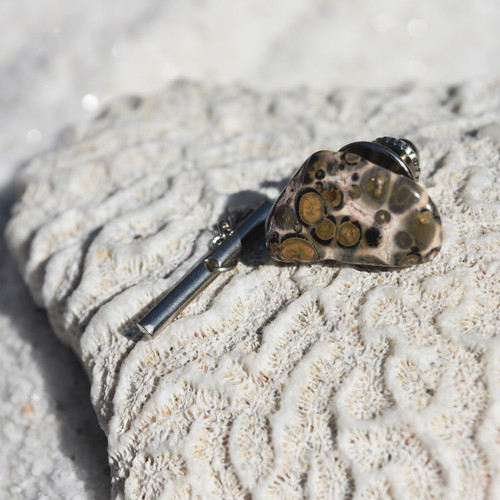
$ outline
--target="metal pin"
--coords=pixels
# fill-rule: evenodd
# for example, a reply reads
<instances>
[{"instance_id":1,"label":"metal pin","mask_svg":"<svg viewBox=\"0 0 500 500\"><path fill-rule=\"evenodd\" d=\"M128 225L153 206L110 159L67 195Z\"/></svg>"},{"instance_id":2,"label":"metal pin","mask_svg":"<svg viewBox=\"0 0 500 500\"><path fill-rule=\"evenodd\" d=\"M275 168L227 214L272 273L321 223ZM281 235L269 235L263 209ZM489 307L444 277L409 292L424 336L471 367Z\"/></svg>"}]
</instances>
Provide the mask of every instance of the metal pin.
<instances>
[{"instance_id":1,"label":"metal pin","mask_svg":"<svg viewBox=\"0 0 500 500\"><path fill-rule=\"evenodd\" d=\"M136 324L142 333L152 336L161 328L165 326L174 319L179 312L205 288L220 273L234 268L243 245L243 241L258 225L263 224L273 203L267 201L262 204L237 226L234 230L226 223L220 225L220 234L213 239L213 250L206 254L190 272L168 292L166 296Z\"/></svg>"}]
</instances>

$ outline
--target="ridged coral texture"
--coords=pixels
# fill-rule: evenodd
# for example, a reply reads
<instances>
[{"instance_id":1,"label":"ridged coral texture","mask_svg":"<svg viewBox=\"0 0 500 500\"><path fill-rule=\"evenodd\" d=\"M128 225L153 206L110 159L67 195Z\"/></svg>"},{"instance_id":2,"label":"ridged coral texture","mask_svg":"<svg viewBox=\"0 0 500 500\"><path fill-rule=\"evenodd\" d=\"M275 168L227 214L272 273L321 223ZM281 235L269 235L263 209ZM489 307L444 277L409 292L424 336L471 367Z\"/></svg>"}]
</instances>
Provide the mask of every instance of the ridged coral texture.
<instances>
[{"instance_id":1,"label":"ridged coral texture","mask_svg":"<svg viewBox=\"0 0 500 500\"><path fill-rule=\"evenodd\" d=\"M223 499L500 499L500 294L499 245L500 83L477 81L458 86L423 89L408 86L383 91L337 90L327 93L301 89L265 94L238 87L216 87L180 82L150 97L116 100L90 124L67 131L55 149L31 161L19 175L20 193L6 236L35 301L47 311L55 331L80 356L92 382L92 402L108 438L114 498ZM276 197L302 162L317 149L336 150L353 140L370 140L383 135L407 137L421 149L422 184L441 211L444 239L441 254L430 263L393 271L366 270L334 263L303 265L280 264L270 259L261 240L248 245L235 269L218 277L177 319L150 341L142 338L135 325L150 303L177 282L205 252L219 218Z\"/></svg>"}]
</instances>

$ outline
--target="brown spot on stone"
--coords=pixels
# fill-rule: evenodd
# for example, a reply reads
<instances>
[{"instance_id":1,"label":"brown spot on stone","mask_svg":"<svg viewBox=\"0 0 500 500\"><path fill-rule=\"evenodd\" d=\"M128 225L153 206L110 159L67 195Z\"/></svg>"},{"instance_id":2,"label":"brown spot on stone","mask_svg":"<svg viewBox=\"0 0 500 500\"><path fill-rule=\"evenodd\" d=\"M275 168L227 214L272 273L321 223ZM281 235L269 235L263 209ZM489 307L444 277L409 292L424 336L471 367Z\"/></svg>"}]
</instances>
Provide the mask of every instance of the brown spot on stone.
<instances>
[{"instance_id":1,"label":"brown spot on stone","mask_svg":"<svg viewBox=\"0 0 500 500\"><path fill-rule=\"evenodd\" d=\"M285 240L281 243L281 258L286 261L310 262L318 259L317 252L312 244L303 238L292 237Z\"/></svg>"},{"instance_id":2,"label":"brown spot on stone","mask_svg":"<svg viewBox=\"0 0 500 500\"><path fill-rule=\"evenodd\" d=\"M332 239L335 235L336 229L335 223L331 220L327 218L324 218L316 224L314 229L316 234L317 238L323 241L327 241Z\"/></svg>"},{"instance_id":3,"label":"brown spot on stone","mask_svg":"<svg viewBox=\"0 0 500 500\"><path fill-rule=\"evenodd\" d=\"M334 185L328 185L324 190L322 194L323 198L328 205L334 208L338 208L342 206L343 200L343 195L341 191Z\"/></svg>"},{"instance_id":4,"label":"brown spot on stone","mask_svg":"<svg viewBox=\"0 0 500 500\"><path fill-rule=\"evenodd\" d=\"M389 173L383 171L383 169L379 167L374 167L367 172L363 177L361 184L361 186L366 196L366 200L373 203L381 204L386 199L389 186Z\"/></svg>"},{"instance_id":5,"label":"brown spot on stone","mask_svg":"<svg viewBox=\"0 0 500 500\"><path fill-rule=\"evenodd\" d=\"M301 224L297 223L296 225L295 223L294 230L296 233L300 233L302 230L303 229Z\"/></svg>"},{"instance_id":6,"label":"brown spot on stone","mask_svg":"<svg viewBox=\"0 0 500 500\"><path fill-rule=\"evenodd\" d=\"M286 229L291 228L296 222L296 218L295 211L290 207L286 205L282 205L276 210L275 217L276 222L281 228Z\"/></svg>"},{"instance_id":7,"label":"brown spot on stone","mask_svg":"<svg viewBox=\"0 0 500 500\"><path fill-rule=\"evenodd\" d=\"M325 209L322 197L317 192L309 191L301 195L298 206L299 217L304 224L313 225L324 217Z\"/></svg>"},{"instance_id":8,"label":"brown spot on stone","mask_svg":"<svg viewBox=\"0 0 500 500\"><path fill-rule=\"evenodd\" d=\"M351 165L356 164L360 162L362 158L359 155L352 153L349 152L344 155L344 159L346 162L347 163Z\"/></svg>"},{"instance_id":9,"label":"brown spot on stone","mask_svg":"<svg viewBox=\"0 0 500 500\"><path fill-rule=\"evenodd\" d=\"M357 185L353 185L349 190L349 196L354 199L356 199L360 197L361 195L361 190L359 186Z\"/></svg>"},{"instance_id":10,"label":"brown spot on stone","mask_svg":"<svg viewBox=\"0 0 500 500\"><path fill-rule=\"evenodd\" d=\"M378 210L375 215L375 221L380 224L385 224L391 221L391 217L390 213L386 210Z\"/></svg>"},{"instance_id":11,"label":"brown spot on stone","mask_svg":"<svg viewBox=\"0 0 500 500\"><path fill-rule=\"evenodd\" d=\"M426 249L432 242L436 232L437 222L430 212L426 210L420 213L412 219L409 225L409 228L415 239L417 246L421 249Z\"/></svg>"},{"instance_id":12,"label":"brown spot on stone","mask_svg":"<svg viewBox=\"0 0 500 500\"><path fill-rule=\"evenodd\" d=\"M360 239L360 229L356 225L351 222L343 222L339 227L337 231L337 240L340 245L344 247L352 247L358 244Z\"/></svg>"},{"instance_id":13,"label":"brown spot on stone","mask_svg":"<svg viewBox=\"0 0 500 500\"><path fill-rule=\"evenodd\" d=\"M404 231L399 231L395 236L395 241L398 246L403 249L407 249L411 247L413 244L413 238L408 232Z\"/></svg>"},{"instance_id":14,"label":"brown spot on stone","mask_svg":"<svg viewBox=\"0 0 500 500\"><path fill-rule=\"evenodd\" d=\"M398 189L394 194L394 201L397 205L401 206L403 205L407 205L413 201L414 194L410 187L406 185L401 185Z\"/></svg>"},{"instance_id":15,"label":"brown spot on stone","mask_svg":"<svg viewBox=\"0 0 500 500\"><path fill-rule=\"evenodd\" d=\"M408 179L404 178L400 178L395 185L389 200L389 207L392 212L397 213L401 213L411 208L420 198L420 192L417 185Z\"/></svg>"},{"instance_id":16,"label":"brown spot on stone","mask_svg":"<svg viewBox=\"0 0 500 500\"><path fill-rule=\"evenodd\" d=\"M402 255L402 256L398 258L396 262L398 266L408 266L417 264L420 262L420 258L418 255L414 254L410 254L406 255Z\"/></svg>"}]
</instances>

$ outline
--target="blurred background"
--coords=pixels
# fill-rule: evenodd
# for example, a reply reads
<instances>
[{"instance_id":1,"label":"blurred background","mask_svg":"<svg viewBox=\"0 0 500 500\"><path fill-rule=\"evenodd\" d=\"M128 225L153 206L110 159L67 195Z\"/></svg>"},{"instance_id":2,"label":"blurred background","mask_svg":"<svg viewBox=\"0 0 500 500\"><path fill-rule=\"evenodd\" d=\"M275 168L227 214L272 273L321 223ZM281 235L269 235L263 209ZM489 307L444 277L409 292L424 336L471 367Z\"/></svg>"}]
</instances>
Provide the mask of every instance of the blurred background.
<instances>
[{"instance_id":1,"label":"blurred background","mask_svg":"<svg viewBox=\"0 0 500 500\"><path fill-rule=\"evenodd\" d=\"M357 86L372 89L409 84L428 86L479 78L498 79L500 75L500 0L257 0L243 1L225 0L1 0L0 11L0 230L4 228L13 198L12 179L20 164L39 152L50 148L62 127L90 119L109 99L125 94L151 92L181 77L226 85L235 82L266 90L305 85L320 89ZM88 383L74 356L54 338L44 315L33 306L2 240L0 247L0 395L0 498L106 498L109 494L105 441L90 407Z\"/></svg>"}]
</instances>

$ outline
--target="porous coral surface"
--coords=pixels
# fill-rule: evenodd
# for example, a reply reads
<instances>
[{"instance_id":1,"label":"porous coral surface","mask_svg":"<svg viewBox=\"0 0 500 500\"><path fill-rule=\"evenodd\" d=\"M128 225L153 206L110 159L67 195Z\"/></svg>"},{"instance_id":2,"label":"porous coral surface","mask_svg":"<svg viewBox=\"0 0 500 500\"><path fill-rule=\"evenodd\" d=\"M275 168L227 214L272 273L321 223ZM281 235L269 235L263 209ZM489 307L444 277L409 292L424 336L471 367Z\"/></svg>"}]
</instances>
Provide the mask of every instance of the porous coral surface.
<instances>
[{"instance_id":1,"label":"porous coral surface","mask_svg":"<svg viewBox=\"0 0 500 500\"><path fill-rule=\"evenodd\" d=\"M216 87L180 82L150 97L116 100L93 122L62 137L59 147L31 161L20 175L20 196L7 231L10 248L37 303L46 309L55 332L78 353L92 381L92 402L108 438L113 498L273 498L364 499L500 498L500 347L498 338L500 302L499 245L500 85L496 82L473 82L459 86L428 89L403 87L382 91L335 90L327 94L301 89L265 94L238 87ZM150 303L176 282L204 254L220 217L275 196L303 161L317 149L336 149L353 140L370 140L383 135L409 138L421 149L421 183L441 211L444 238L441 254L430 263L394 271L369 271L336 264L291 265L272 262L260 241L249 245L235 269L218 277L176 320L152 339L143 339L135 325Z\"/></svg>"}]
</instances>

